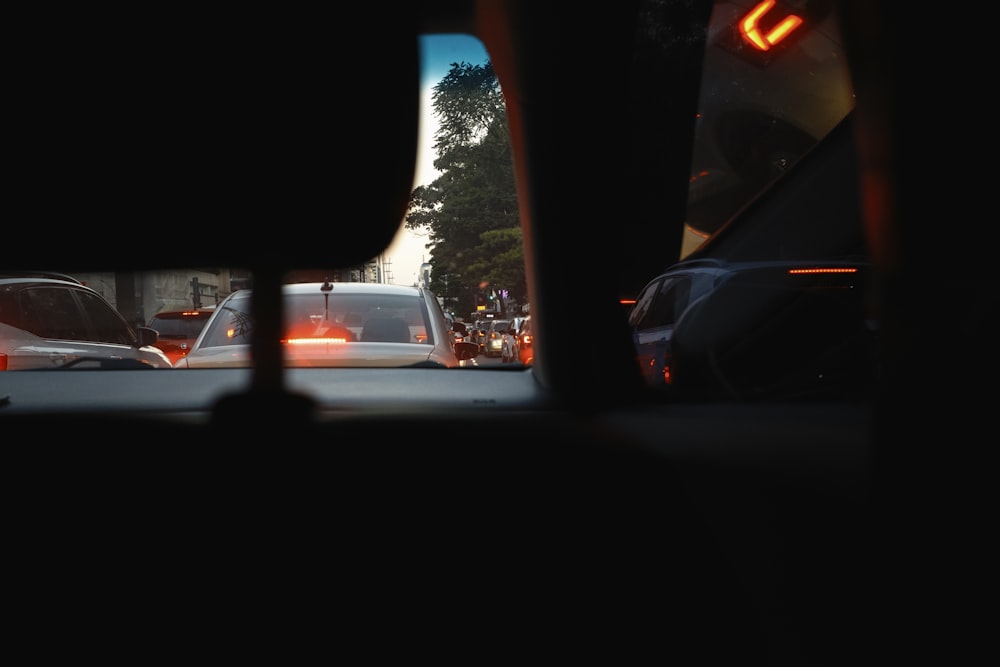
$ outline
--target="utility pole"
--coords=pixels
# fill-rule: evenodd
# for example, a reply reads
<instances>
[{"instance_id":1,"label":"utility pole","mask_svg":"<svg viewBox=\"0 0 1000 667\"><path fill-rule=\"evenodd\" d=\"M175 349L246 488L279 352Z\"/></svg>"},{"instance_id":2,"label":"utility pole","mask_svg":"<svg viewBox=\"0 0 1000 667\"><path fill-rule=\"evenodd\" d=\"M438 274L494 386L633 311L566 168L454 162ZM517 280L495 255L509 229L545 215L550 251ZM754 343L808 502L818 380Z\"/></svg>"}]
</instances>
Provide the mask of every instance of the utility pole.
<instances>
[{"instance_id":1,"label":"utility pole","mask_svg":"<svg viewBox=\"0 0 1000 667\"><path fill-rule=\"evenodd\" d=\"M115 304L118 311L127 318L130 323L139 325L143 324L143 316L139 301L136 297L136 277L135 272L115 272Z\"/></svg>"},{"instance_id":2,"label":"utility pole","mask_svg":"<svg viewBox=\"0 0 1000 667\"><path fill-rule=\"evenodd\" d=\"M193 276L190 282L192 289L192 302L193 308L197 309L202 307L200 286L198 276Z\"/></svg>"}]
</instances>

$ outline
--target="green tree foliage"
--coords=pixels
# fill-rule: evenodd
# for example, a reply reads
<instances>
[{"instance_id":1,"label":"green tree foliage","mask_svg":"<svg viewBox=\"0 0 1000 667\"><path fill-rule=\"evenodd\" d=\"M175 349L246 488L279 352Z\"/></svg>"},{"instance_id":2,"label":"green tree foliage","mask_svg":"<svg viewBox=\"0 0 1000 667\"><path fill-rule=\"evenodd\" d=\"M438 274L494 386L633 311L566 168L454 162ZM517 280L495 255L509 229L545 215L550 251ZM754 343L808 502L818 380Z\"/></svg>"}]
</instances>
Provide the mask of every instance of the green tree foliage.
<instances>
[{"instance_id":1,"label":"green tree foliage","mask_svg":"<svg viewBox=\"0 0 1000 667\"><path fill-rule=\"evenodd\" d=\"M453 62L450 71L433 89L432 104L439 125L434 138L435 168L441 173L432 183L416 187L412 192L405 224L408 229L426 232L431 266L431 288L461 315L474 310L479 296L493 289L504 289L519 303L527 303L523 249L505 104L491 63L475 65Z\"/></svg>"}]
</instances>

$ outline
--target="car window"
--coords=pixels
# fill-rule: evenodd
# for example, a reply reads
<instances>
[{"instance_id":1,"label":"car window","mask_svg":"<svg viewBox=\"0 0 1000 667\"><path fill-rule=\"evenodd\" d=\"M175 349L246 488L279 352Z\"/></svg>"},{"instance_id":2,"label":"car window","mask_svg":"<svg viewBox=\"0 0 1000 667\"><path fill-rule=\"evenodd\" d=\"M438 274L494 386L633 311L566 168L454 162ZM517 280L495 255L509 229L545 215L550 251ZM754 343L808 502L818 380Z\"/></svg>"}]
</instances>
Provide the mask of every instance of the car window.
<instances>
[{"instance_id":1,"label":"car window","mask_svg":"<svg viewBox=\"0 0 1000 667\"><path fill-rule=\"evenodd\" d=\"M794 7L772 3L716 2L711 16L693 146L684 246L680 257L689 254L774 183L789 173L793 166L850 113L855 101L836 13L828 3L796 3ZM765 25L776 26L783 18L792 19L787 32L778 29L767 42Z\"/></svg>"},{"instance_id":2,"label":"car window","mask_svg":"<svg viewBox=\"0 0 1000 667\"><path fill-rule=\"evenodd\" d=\"M430 312L426 306L384 306L383 315L393 314L393 321L375 319L379 304L353 305L336 300L338 311L322 315L346 327L356 341L390 338L387 328L402 320L409 333L391 337L431 346L442 344L441 328L430 324L431 319L482 318L508 315L504 322L529 310L523 250L504 99L484 43L471 34L449 33L421 36L421 139L409 209L392 244L382 254L355 265L294 269L284 276L288 284L311 282L352 283L415 286L433 294L439 314ZM255 329L248 297L226 301L235 293L253 288L254 277L249 269L237 266L190 270L72 272L72 276L101 293L134 327L147 322L164 339L201 334L200 324L155 316L159 313L227 303L198 346L249 345ZM60 318L59 313L82 305L69 302L62 305L38 303L39 316L52 330L76 318ZM322 310L318 295L316 305L290 304L287 321L315 321ZM122 338L105 319L97 336ZM465 167L473 161L478 166L475 174Z\"/></svg>"},{"instance_id":3,"label":"car window","mask_svg":"<svg viewBox=\"0 0 1000 667\"><path fill-rule=\"evenodd\" d=\"M124 321L119 313L107 307L104 301L96 295L85 292L76 292L75 295L93 328L93 341L128 344L134 341L135 337Z\"/></svg>"},{"instance_id":4,"label":"car window","mask_svg":"<svg viewBox=\"0 0 1000 667\"><path fill-rule=\"evenodd\" d=\"M25 290L20 297L24 314L24 329L43 338L74 340L90 340L91 336L88 330L79 305L68 290L42 287Z\"/></svg>"},{"instance_id":5,"label":"car window","mask_svg":"<svg viewBox=\"0 0 1000 667\"><path fill-rule=\"evenodd\" d=\"M433 346L454 344L454 337L432 320L477 322L467 340L479 347L477 370L485 372L500 366L486 340L488 331L504 333L531 313L523 239L503 91L484 44L472 34L446 33L421 35L421 137L409 204L395 239L383 253L352 266L301 267L285 274L286 284L333 283L415 286L430 294L434 307L352 303L349 298L325 299L319 294L288 301L283 342L318 338L325 331L348 343L399 340ZM796 164L840 124L853 108L854 98L834 10L795 4L797 23L782 35L757 32L746 19L753 7L741 2L717 2L710 17L697 113L693 128L687 202L679 254L667 255L625 313L630 327L639 332L673 326L703 291L701 278L678 274L661 279L657 274L731 232L731 223L756 200L795 170ZM200 336L197 348L249 346L256 328L250 300L255 276L245 267L231 266L189 270L75 272L71 276L93 289L116 308L126 322L94 305L64 294L34 295L30 311L37 327L51 334L128 342L134 337L127 329L148 321L163 339ZM210 326L177 319L156 319L157 312L208 306L219 308ZM741 245L733 252L774 257L801 252L772 234L761 246ZM643 349L635 357L646 368L649 352ZM789 4L768 11L791 13ZM818 226L815 237L825 239L829 234Z\"/></svg>"},{"instance_id":6,"label":"car window","mask_svg":"<svg viewBox=\"0 0 1000 667\"><path fill-rule=\"evenodd\" d=\"M157 330L161 337L194 338L199 334L207 319L202 317L161 317L155 316L150 322L149 326Z\"/></svg>"},{"instance_id":7,"label":"car window","mask_svg":"<svg viewBox=\"0 0 1000 667\"><path fill-rule=\"evenodd\" d=\"M652 283L641 293L630 315L630 324L638 329L648 329L665 326L673 323L688 304L691 290L691 277L681 275L675 278L669 278Z\"/></svg>"},{"instance_id":8,"label":"car window","mask_svg":"<svg viewBox=\"0 0 1000 667\"><path fill-rule=\"evenodd\" d=\"M212 321L206 325L197 343L204 347L213 347L235 345L249 345L253 331L253 320L250 309L251 302L248 293L236 293L225 304L218 307L213 315Z\"/></svg>"},{"instance_id":9,"label":"car window","mask_svg":"<svg viewBox=\"0 0 1000 667\"><path fill-rule=\"evenodd\" d=\"M24 291L21 295L25 329L43 338L128 344L135 340L133 333L118 313L111 309L97 297L86 292L52 287L38 287Z\"/></svg>"}]
</instances>

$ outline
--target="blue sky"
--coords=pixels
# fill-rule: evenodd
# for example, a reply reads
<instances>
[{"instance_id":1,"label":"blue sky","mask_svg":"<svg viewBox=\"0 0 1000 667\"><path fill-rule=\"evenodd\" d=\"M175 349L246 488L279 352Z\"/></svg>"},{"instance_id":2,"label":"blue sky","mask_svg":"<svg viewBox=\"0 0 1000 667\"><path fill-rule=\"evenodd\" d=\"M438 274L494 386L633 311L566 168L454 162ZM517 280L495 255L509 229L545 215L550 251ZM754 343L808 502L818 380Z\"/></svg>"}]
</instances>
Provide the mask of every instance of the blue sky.
<instances>
[{"instance_id":1,"label":"blue sky","mask_svg":"<svg viewBox=\"0 0 1000 667\"><path fill-rule=\"evenodd\" d=\"M435 157L431 148L435 127L431 103L432 88L449 72L452 63L465 62L472 64L483 64L489 59L482 43L476 38L462 34L446 34L420 37L421 61L421 112L420 133L415 181L414 186L429 184L435 176L432 164ZM424 246L425 240L402 228L383 256L394 283L408 285L416 281L422 263L429 258Z\"/></svg>"},{"instance_id":2,"label":"blue sky","mask_svg":"<svg viewBox=\"0 0 1000 667\"><path fill-rule=\"evenodd\" d=\"M480 64L487 61L487 54L481 42L477 39L468 35L460 34L449 34L445 35L422 36L420 40L421 58L421 78L424 86L433 85L447 74L452 63L465 61L474 64Z\"/></svg>"},{"instance_id":3,"label":"blue sky","mask_svg":"<svg viewBox=\"0 0 1000 667\"><path fill-rule=\"evenodd\" d=\"M452 63L466 62L472 64L483 64L489 59L482 43L476 38L462 34L422 36L420 40L421 62L421 127L416 180L417 184L426 184L433 180L433 171L432 164L434 156L431 148L436 125L431 104L432 89L449 72Z\"/></svg>"}]
</instances>

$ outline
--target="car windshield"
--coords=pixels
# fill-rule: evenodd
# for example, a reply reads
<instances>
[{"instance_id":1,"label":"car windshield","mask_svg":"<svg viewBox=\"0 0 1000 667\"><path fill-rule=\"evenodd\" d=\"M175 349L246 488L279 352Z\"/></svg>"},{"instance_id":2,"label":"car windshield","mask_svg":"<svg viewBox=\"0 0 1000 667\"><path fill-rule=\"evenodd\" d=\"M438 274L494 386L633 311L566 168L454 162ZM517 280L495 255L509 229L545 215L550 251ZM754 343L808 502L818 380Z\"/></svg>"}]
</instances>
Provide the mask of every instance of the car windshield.
<instances>
[{"instance_id":1,"label":"car windshield","mask_svg":"<svg viewBox=\"0 0 1000 667\"><path fill-rule=\"evenodd\" d=\"M206 321L207 317L165 317L157 314L150 322L150 326L158 331L160 338L193 338L197 337Z\"/></svg>"}]
</instances>

